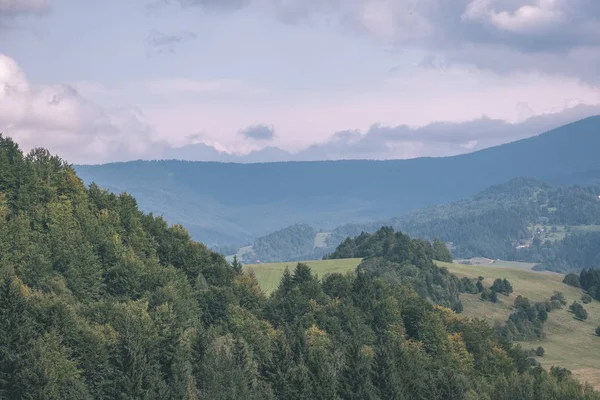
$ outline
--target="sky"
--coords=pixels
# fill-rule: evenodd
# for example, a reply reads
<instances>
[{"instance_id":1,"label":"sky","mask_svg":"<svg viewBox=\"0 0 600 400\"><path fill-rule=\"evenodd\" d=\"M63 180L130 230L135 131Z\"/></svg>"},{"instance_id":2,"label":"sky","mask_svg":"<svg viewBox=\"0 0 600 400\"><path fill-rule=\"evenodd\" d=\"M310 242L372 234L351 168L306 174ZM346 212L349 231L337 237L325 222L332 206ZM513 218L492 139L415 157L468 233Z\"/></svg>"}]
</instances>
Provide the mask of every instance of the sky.
<instances>
[{"instance_id":1,"label":"sky","mask_svg":"<svg viewBox=\"0 0 600 400\"><path fill-rule=\"evenodd\" d=\"M289 159L404 158L458 154L532 135L579 118L600 113L600 0L105 0L101 2L74 0L0 0L0 132L15 139L23 148L45 147L74 163L96 163L136 159L175 158L239 161L268 161Z\"/></svg>"}]
</instances>

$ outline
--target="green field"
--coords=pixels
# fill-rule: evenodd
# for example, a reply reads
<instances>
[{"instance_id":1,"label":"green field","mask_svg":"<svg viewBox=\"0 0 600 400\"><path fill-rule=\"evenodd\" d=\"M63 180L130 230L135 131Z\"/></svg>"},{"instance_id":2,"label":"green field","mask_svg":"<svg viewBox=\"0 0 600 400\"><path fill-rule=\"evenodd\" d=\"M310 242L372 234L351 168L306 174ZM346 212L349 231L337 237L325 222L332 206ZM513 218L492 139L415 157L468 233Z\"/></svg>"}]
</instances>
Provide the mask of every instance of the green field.
<instances>
[{"instance_id":1,"label":"green field","mask_svg":"<svg viewBox=\"0 0 600 400\"><path fill-rule=\"evenodd\" d=\"M465 316L485 319L492 324L503 324L509 316L514 299L520 294L534 301L548 300L555 291L563 292L569 304L575 300L580 301L581 290L562 284L563 275L552 273L530 271L532 264L505 262L501 261L483 265L469 265L442 263L437 264L446 267L457 276L475 278L483 275L486 286L491 284L495 278L507 278L513 286L514 293L507 297L500 295L500 303L482 302L477 295L461 294ZM576 376L600 389L600 338L594 334L595 328L600 325L600 302L595 301L591 304L583 305L590 315L587 321L576 321L566 308L551 312L544 328L547 336L544 340L521 343L526 348L536 348L541 345L545 350L545 356L537 359L545 366L559 365L570 369ZM254 271L260 285L267 293L272 292L278 285L286 266L293 272L296 262L246 265L244 269ZM326 273L354 271L361 259L340 260L308 261L306 262L319 277L323 277Z\"/></svg>"},{"instance_id":2,"label":"green field","mask_svg":"<svg viewBox=\"0 0 600 400\"><path fill-rule=\"evenodd\" d=\"M287 265L292 273L298 262L285 262L283 263L258 264L246 265L243 267L247 270L252 270L255 274L258 281L262 289L269 293L276 289ZM343 273L355 270L362 259L344 259L342 260L327 260L305 261L303 262L309 265L314 273L321 277L328 273Z\"/></svg>"},{"instance_id":3,"label":"green field","mask_svg":"<svg viewBox=\"0 0 600 400\"><path fill-rule=\"evenodd\" d=\"M541 345L546 351L545 356L538 360L545 366L559 365L568 368L577 376L600 389L600 338L595 335L595 328L600 325L600 302L595 301L583 307L590 313L587 321L576 321L566 308L551 312L544 327L547 337L543 340L523 343L523 347L536 347ZM502 266L475 266L439 263L439 265L447 267L450 271L460 277L485 277L484 283L490 286L495 278L507 278L513 286L514 292L509 297L499 296L501 303L482 302L477 295L461 294L465 315L486 319L491 323L503 323L509 316L514 299L520 294L535 301L547 300L556 291L563 292L569 304L575 300L579 301L582 292L578 289L562 283L563 275L551 273L530 271Z\"/></svg>"}]
</instances>

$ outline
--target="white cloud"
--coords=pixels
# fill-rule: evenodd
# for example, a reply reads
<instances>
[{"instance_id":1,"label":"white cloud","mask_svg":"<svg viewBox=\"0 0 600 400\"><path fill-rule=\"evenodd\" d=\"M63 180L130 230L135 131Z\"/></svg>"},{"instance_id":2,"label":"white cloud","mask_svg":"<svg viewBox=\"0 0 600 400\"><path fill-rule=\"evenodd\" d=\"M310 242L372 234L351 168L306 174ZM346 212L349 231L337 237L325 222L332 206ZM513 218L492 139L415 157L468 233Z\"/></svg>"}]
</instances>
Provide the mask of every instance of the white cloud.
<instances>
[{"instance_id":1,"label":"white cloud","mask_svg":"<svg viewBox=\"0 0 600 400\"><path fill-rule=\"evenodd\" d=\"M285 22L296 23L300 21L319 22L326 21L332 25L347 27L372 36L401 49L408 47L446 57L450 62L467 63L483 68L489 68L501 73L520 71L533 71L545 73L557 73L597 83L600 78L595 69L588 66L600 64L600 1L596 0L344 0L220 0L221 10L236 10L243 7L249 7L261 11L272 10ZM195 5L210 9L215 0L172 0L187 7ZM492 63L486 62L486 57L479 54L503 53L502 61Z\"/></svg>"},{"instance_id":2,"label":"white cloud","mask_svg":"<svg viewBox=\"0 0 600 400\"><path fill-rule=\"evenodd\" d=\"M205 100L166 104L140 104L160 137L175 145L185 145L180 139L202 131L206 140L213 140L230 151L248 152L250 143L239 140L238 129L264 121L277 127L277 136L272 143L290 151L295 151L327 139L334 132L359 129L366 130L374 123L390 126L406 124L410 126L423 126L432 121L462 122L487 117L515 122L537 115L561 111L575 104L600 104L600 91L572 79L534 74L498 75L488 71L444 65L437 67L419 68L392 74L369 89L351 90L342 93L323 91L300 92L275 90L266 97L256 101L248 101L238 96L229 98L227 102Z\"/></svg>"},{"instance_id":3,"label":"white cloud","mask_svg":"<svg viewBox=\"0 0 600 400\"><path fill-rule=\"evenodd\" d=\"M384 158L455 154L508 140L503 125L493 131L471 130L468 136L459 135L464 126L445 130L447 135L438 135L435 130L424 130L433 141L401 131L406 127L426 126L433 121L466 122L485 117L507 121L520 122L532 116L560 111L577 104L600 104L600 92L576 80L538 74L515 74L499 75L489 71L436 62L390 74L367 90L363 88L341 92L329 91L298 91L273 88L262 92L246 82L237 79L197 80L179 77L109 86L87 81L66 85L32 85L14 60L0 56L0 131L15 138L24 148L43 146L73 162L89 162L160 157L165 148L190 144L190 138L210 146L228 153L245 153L262 149L265 143L309 159L366 157ZM240 140L239 131L258 122L267 122L278 128L270 141ZM264 156L267 152L253 154L252 161ZM137 103L137 109L124 106ZM344 132L330 139L333 132ZM276 152L278 159L284 156Z\"/></svg>"},{"instance_id":4,"label":"white cloud","mask_svg":"<svg viewBox=\"0 0 600 400\"><path fill-rule=\"evenodd\" d=\"M550 28L554 25L561 22L564 16L559 4L559 0L537 0L536 4L532 5L528 4L522 5L513 12L505 11L496 11L491 0L472 0L463 14L464 19L481 20L492 23L498 29L510 31L518 33L528 33L539 31Z\"/></svg>"},{"instance_id":5,"label":"white cloud","mask_svg":"<svg viewBox=\"0 0 600 400\"><path fill-rule=\"evenodd\" d=\"M34 86L29 83L24 73L16 62L7 56L0 54L0 131L13 138L26 150L36 147L45 147L73 162L97 162L127 158L146 157L152 153L154 145L152 141L153 129L147 124L139 111L129 108L107 109L85 99L70 85L54 85Z\"/></svg>"}]
</instances>

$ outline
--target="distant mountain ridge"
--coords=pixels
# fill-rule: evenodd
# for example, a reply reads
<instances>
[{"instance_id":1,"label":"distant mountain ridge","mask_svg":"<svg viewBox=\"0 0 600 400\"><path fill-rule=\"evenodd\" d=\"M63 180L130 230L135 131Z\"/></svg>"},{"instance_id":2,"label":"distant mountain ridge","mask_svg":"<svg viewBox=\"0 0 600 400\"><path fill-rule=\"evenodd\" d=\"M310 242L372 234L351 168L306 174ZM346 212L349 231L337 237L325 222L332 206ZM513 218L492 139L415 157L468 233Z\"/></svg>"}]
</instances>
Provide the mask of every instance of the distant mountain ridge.
<instances>
[{"instance_id":1,"label":"distant mountain ridge","mask_svg":"<svg viewBox=\"0 0 600 400\"><path fill-rule=\"evenodd\" d=\"M371 159L386 160L398 158L393 148L398 148L403 141L416 141L425 145L422 149L422 155L433 157L444 155L454 155L466 153L466 148L475 151L533 136L587 117L600 114L600 105L588 105L580 104L555 113L536 115L520 122L512 123L503 120L484 117L475 120L463 122L432 122L422 127L410 127L406 125L389 126L373 125L365 132L351 131L337 132L323 142L314 144L297 151L287 151L272 144L248 153L231 153L220 150L206 143L192 143L179 147L172 147L165 143L163 148L154 156L160 159L171 160L206 161L245 163L293 161L309 161L351 159ZM443 143L444 151L434 144ZM394 146L388 146L393 141Z\"/></svg>"},{"instance_id":2,"label":"distant mountain ridge","mask_svg":"<svg viewBox=\"0 0 600 400\"><path fill-rule=\"evenodd\" d=\"M454 258L488 257L514 261L524 261L542 264L556 270L578 269L582 267L600 267L600 263L595 261L600 255L600 185L585 187L575 186L567 187L555 186L530 178L517 178L508 182L490 187L472 197L447 204L420 209L392 219L342 225L328 232L319 232L311 226L292 226L257 239L252 246L246 246L237 252L238 257L245 263L254 263L256 259L266 262L279 262L318 259L331 252L347 238L378 231L382 226L392 227L413 237L430 241L438 238L452 245ZM577 252L577 259L572 257L567 260L564 256ZM597 251L592 250L598 241Z\"/></svg>"},{"instance_id":3,"label":"distant mountain ridge","mask_svg":"<svg viewBox=\"0 0 600 400\"><path fill-rule=\"evenodd\" d=\"M171 222L184 224L195 238L213 246L251 243L256 238L293 224L308 224L318 229L329 230L346 223L361 223L392 218L423 207L447 203L471 196L490 186L523 176L540 179L559 177L566 179L600 169L600 116L583 119L540 135L468 154L450 157L381 161L362 160L241 164L208 162L164 161L139 161L91 166L75 166L76 170L86 183L92 182L116 192L126 191L135 196L144 211L162 215Z\"/></svg>"}]
</instances>

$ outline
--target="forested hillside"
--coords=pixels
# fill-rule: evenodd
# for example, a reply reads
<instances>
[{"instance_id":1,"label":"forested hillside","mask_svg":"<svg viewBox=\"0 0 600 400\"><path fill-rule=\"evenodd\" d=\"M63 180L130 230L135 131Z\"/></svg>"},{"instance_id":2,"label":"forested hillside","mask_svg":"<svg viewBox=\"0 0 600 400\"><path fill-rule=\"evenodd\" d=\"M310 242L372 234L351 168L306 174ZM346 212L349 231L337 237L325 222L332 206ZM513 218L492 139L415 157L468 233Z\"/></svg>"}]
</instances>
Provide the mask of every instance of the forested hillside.
<instances>
[{"instance_id":1,"label":"forested hillside","mask_svg":"<svg viewBox=\"0 0 600 400\"><path fill-rule=\"evenodd\" d=\"M600 198L600 187L555 187L530 179L517 179L504 184L492 187L468 200L419 211L393 220L391 225L414 236L431 240L435 236L446 242L452 242L452 253L455 258L468 258L480 256L510 260L532 262L553 265L559 270L574 269L600 266L596 263L595 256L584 249L600 242ZM579 259L574 259L569 253L580 253Z\"/></svg>"},{"instance_id":2,"label":"forested hillside","mask_svg":"<svg viewBox=\"0 0 600 400\"><path fill-rule=\"evenodd\" d=\"M375 232L382 226L391 226L412 236L430 240L438 237L443 241L451 244L454 258L464 259L479 257L539 263L540 267L562 272L600 266L600 186L553 186L534 179L518 178L506 183L493 186L468 199L445 205L422 209L394 219L360 224L345 224L329 232L321 233L321 247L312 249L312 258L308 250L313 248L317 232L309 227L304 228L305 235L297 235L297 229L289 228L258 239L248 260L280 261L313 259L333 250L348 237L354 237L363 232ZM297 247L306 249L304 258L298 258Z\"/></svg>"},{"instance_id":3,"label":"forested hillside","mask_svg":"<svg viewBox=\"0 0 600 400\"><path fill-rule=\"evenodd\" d=\"M343 224L389 219L420 208L447 203L472 196L486 188L521 176L549 179L557 176L564 182L582 179L581 174L600 169L600 161L596 149L600 148L600 117L592 117L556 129L538 136L469 154L451 157L380 161L357 160L318 162L294 162L251 164L169 161L140 161L92 166L77 166L76 170L86 183L94 182L117 193L125 191L135 196L143 210L161 215L171 223L185 223L194 238L210 246L235 245L239 247L253 242L256 238L295 224L308 224L320 230L329 231Z\"/></svg>"},{"instance_id":4,"label":"forested hillside","mask_svg":"<svg viewBox=\"0 0 600 400\"><path fill-rule=\"evenodd\" d=\"M531 365L527 352L495 337L491 328L481 321L466 319L419 296L401 280L384 280L366 270L350 275L333 274L319 281L303 263L291 273L286 273L272 297L264 296L253 277L226 263L222 256L191 240L185 229L139 211L135 199L128 195L116 196L93 185L87 189L68 164L40 149L24 156L12 140L0 138L0 387L0 397L10 399L380 399L488 399L492 400L599 399L600 395L570 378L568 371L555 367L549 372ZM387 256L401 267L414 263L428 264L429 247L394 234L397 240Z\"/></svg>"},{"instance_id":5,"label":"forested hillside","mask_svg":"<svg viewBox=\"0 0 600 400\"><path fill-rule=\"evenodd\" d=\"M332 246L328 239L330 233L324 232L320 232L315 228L309 225L303 224L296 224L258 238L250 245L235 249L230 253L222 253L225 254L235 254L243 263L268 262L277 262L311 260L320 259L328 252L332 250Z\"/></svg>"}]
</instances>

